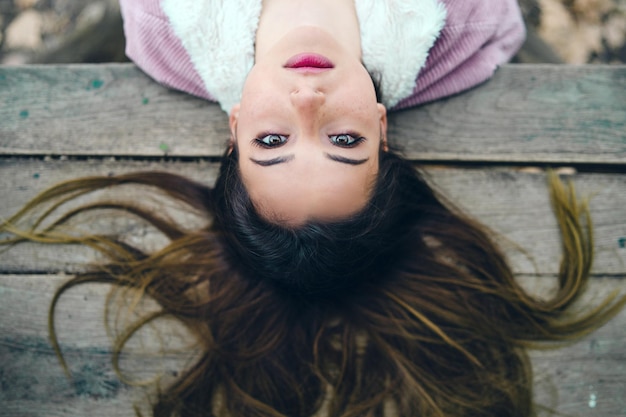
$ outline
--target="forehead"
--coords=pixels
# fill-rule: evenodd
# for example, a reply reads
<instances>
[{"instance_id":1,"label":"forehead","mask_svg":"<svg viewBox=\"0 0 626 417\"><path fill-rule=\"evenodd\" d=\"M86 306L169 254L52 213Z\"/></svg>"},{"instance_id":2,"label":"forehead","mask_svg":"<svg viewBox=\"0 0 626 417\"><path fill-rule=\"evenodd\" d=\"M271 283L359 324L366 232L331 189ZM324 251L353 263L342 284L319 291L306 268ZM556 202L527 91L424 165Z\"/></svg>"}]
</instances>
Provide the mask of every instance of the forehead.
<instances>
[{"instance_id":1,"label":"forehead","mask_svg":"<svg viewBox=\"0 0 626 417\"><path fill-rule=\"evenodd\" d=\"M256 166L250 161L240 161L240 170L244 184L253 203L260 214L267 219L285 222L291 225L297 225L313 220L327 221L344 219L363 209L369 201L375 182L378 171L377 157L362 166L351 166L328 160L317 159L313 161L301 160L296 159L290 163L269 167Z\"/></svg>"}]
</instances>

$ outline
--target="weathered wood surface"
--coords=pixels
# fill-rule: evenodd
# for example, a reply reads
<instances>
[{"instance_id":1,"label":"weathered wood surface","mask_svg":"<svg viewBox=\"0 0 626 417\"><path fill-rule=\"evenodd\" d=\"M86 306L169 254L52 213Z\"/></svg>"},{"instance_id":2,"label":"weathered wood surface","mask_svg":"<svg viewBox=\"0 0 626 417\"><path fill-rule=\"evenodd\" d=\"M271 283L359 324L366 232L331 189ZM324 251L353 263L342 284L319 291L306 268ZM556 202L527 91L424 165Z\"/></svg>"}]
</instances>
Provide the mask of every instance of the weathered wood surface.
<instances>
[{"instance_id":1,"label":"weathered wood surface","mask_svg":"<svg viewBox=\"0 0 626 417\"><path fill-rule=\"evenodd\" d=\"M48 309L52 294L69 277L51 275L27 276L0 275L0 377L0 416L22 417L27 416L37 417L134 416L133 404L146 405L146 395L154 390L124 384L115 372L111 362L111 339L104 327L103 307L110 287L103 285L91 285L68 291L63 297L57 311L56 327L63 353L72 374L72 381L67 378L49 342L47 325ZM192 356L180 350L184 343L190 344L193 340L185 339L184 329L163 321L158 326L160 333L152 326L135 341L123 355L121 363L127 378L136 382L159 378L166 380L187 367Z\"/></svg>"},{"instance_id":2,"label":"weathered wood surface","mask_svg":"<svg viewBox=\"0 0 626 417\"><path fill-rule=\"evenodd\" d=\"M66 379L56 357L49 344L46 323L49 303L55 289L69 277L52 275L0 275L0 356L0 404L0 416L57 417L81 417L88 415L115 417L133 416L132 403L145 406L148 390L128 386L120 382L111 365L110 339L104 331L102 309L109 288L105 285L87 285L70 290L60 301L56 322L59 339L74 378L73 383ZM623 395L626 390L626 349L626 310L595 333L575 344L558 350L531 351L536 384L535 400L540 404L557 408L568 415L581 417L622 416L626 411ZM123 357L122 366L125 376L136 381L162 376L165 381L190 364L191 354L175 350L190 342L181 326L171 322L163 322L133 343ZM585 303L595 303L622 284L618 279L606 278L594 282ZM529 290L542 294L551 284L547 278L522 277ZM147 348L153 355L145 354Z\"/></svg>"},{"instance_id":3,"label":"weathered wood surface","mask_svg":"<svg viewBox=\"0 0 626 417\"><path fill-rule=\"evenodd\" d=\"M464 94L426 106L391 115L389 136L391 141L404 147L409 158L434 161L621 164L626 158L626 66L570 67L550 65L508 65L501 68L489 82ZM20 68L0 68L0 154L23 155L89 155L207 157L220 155L228 135L226 116L217 105L170 91L155 84L131 64L91 66L80 65L60 66L36 66Z\"/></svg>"},{"instance_id":4,"label":"weathered wood surface","mask_svg":"<svg viewBox=\"0 0 626 417\"><path fill-rule=\"evenodd\" d=\"M431 167L425 170L427 177L442 190L448 198L481 220L506 239L528 252L522 252L509 244L511 260L517 272L547 274L557 272L560 250L560 244L555 221L550 208L545 173L525 172L508 168L472 169ZM5 216L16 211L39 191L60 181L91 175L106 175L141 170L165 170L185 175L211 185L217 172L217 164L206 162L102 161L52 161L13 159L0 160L0 212ZM601 275L626 273L626 175L606 173L570 175L581 196L591 197L590 204L593 214L596 242L596 260L593 273ZM0 254L0 271L17 272L36 272L50 270L74 271L80 258L74 247L55 248L24 245ZM132 222L124 226L116 224L134 242L159 238L154 232ZM127 190L127 197L134 201L141 195L135 190ZM85 252L84 263L89 259Z\"/></svg>"},{"instance_id":5,"label":"weathered wood surface","mask_svg":"<svg viewBox=\"0 0 626 417\"><path fill-rule=\"evenodd\" d=\"M490 82L462 95L390 116L390 139L404 147L408 157L425 164L426 175L447 197L499 233L520 281L533 292L546 297L554 285L560 247L555 221L550 211L544 173L520 168L524 166L554 164L572 166L580 172L571 176L580 194L590 196L596 236L596 256L590 292L581 309L597 303L614 288L626 292L626 66L577 67L508 65L502 68ZM216 174L215 158L221 154L228 132L225 114L216 105L157 86L132 65L0 67L0 216L6 218L38 192L59 181L87 175L106 175L138 170L168 170L211 184ZM104 329L102 313L107 286L89 285L68 292L59 306L57 325L61 342L74 376L73 385L65 379L47 339L47 311L53 292L67 276L55 272L79 270L92 257L73 248L45 248L26 244L0 254L0 416L22 417L106 415L133 416L132 403L145 404L146 391L123 384L110 366L110 341ZM578 344L560 350L532 352L538 402L575 417L609 417L626 415L626 311ZM127 350L123 364L128 376L142 379L163 375L166 380L184 367L194 352L157 354L163 343L173 349L189 341L180 325L170 322L159 325L160 332L150 332ZM130 239L150 245L161 242L159 236L134 222L116 218L115 225Z\"/></svg>"}]
</instances>

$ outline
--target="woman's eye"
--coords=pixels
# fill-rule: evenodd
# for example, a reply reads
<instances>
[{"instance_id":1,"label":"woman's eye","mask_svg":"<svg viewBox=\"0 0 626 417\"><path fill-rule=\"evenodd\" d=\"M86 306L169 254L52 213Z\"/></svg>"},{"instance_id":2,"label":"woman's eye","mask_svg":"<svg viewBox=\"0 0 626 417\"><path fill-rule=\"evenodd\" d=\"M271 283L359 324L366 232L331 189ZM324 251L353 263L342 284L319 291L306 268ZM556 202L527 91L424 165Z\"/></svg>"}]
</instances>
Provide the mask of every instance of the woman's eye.
<instances>
[{"instance_id":1,"label":"woman's eye","mask_svg":"<svg viewBox=\"0 0 626 417\"><path fill-rule=\"evenodd\" d=\"M265 147L273 147L281 145L287 141L287 136L278 134L267 134L254 140L259 145Z\"/></svg>"},{"instance_id":2,"label":"woman's eye","mask_svg":"<svg viewBox=\"0 0 626 417\"><path fill-rule=\"evenodd\" d=\"M341 134L339 135L331 135L330 138L331 142L335 145L345 147L349 147L354 146L362 141L364 138L357 136L359 135L345 134Z\"/></svg>"}]
</instances>

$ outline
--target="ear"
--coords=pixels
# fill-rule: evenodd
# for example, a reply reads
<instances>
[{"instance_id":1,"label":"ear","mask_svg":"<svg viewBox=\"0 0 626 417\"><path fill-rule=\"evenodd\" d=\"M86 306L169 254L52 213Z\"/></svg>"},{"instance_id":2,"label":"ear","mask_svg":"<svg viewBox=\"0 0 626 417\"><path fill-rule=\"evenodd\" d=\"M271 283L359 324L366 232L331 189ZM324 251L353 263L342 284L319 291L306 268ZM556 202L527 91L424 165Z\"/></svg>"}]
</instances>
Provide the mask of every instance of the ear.
<instances>
[{"instance_id":1,"label":"ear","mask_svg":"<svg viewBox=\"0 0 626 417\"><path fill-rule=\"evenodd\" d=\"M380 125L380 132L381 148L386 152L388 151L387 136L387 131L388 125L386 108L382 104L378 103L378 109Z\"/></svg>"},{"instance_id":2,"label":"ear","mask_svg":"<svg viewBox=\"0 0 626 417\"><path fill-rule=\"evenodd\" d=\"M236 103L232 108L229 115L230 140L234 143L234 141L236 137L237 126L240 107L240 103Z\"/></svg>"}]
</instances>

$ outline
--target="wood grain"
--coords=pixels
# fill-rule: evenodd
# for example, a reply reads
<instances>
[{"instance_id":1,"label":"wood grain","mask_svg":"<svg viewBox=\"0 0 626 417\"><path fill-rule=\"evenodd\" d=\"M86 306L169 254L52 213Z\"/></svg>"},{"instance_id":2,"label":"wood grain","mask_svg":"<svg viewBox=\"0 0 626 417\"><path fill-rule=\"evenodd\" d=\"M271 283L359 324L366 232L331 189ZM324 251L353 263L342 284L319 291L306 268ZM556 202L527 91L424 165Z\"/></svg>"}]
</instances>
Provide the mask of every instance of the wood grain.
<instances>
[{"instance_id":1,"label":"wood grain","mask_svg":"<svg viewBox=\"0 0 626 417\"><path fill-rule=\"evenodd\" d=\"M581 168L581 172L569 175L580 195L589 196L595 231L596 258L589 292L579 306L582 311L598 304L611 290L626 292L626 73L626 66L599 66L505 65L485 84L463 94L414 109L390 114L390 141L402 147L406 156L424 166L425 177L455 204L494 230L523 286L538 296L547 297L554 288L560 250L559 238L549 204L544 171L514 168L523 165L559 164ZM40 191L60 181L91 175L110 175L139 170L163 170L181 174L211 185L229 132L226 116L217 105L160 87L131 64L0 67L0 218L7 218ZM111 365L111 340L104 327L103 307L109 288L103 285L88 285L68 291L60 301L56 323L60 341L74 378L67 381L50 346L46 326L48 306L54 292L72 271L82 270L95 259L94 254L71 247L49 247L27 244L0 251L0 417L76 417L88 415L134 416L133 403L145 409L154 389L129 386L119 379ZM536 401L573 417L626 416L626 310L586 339L564 349L532 352ZM124 375L139 380L161 377L165 385L190 363L194 354L189 333L176 321L163 321L147 329L130 344L123 357ZM165 243L162 236L140 223L122 216L108 217L99 212L87 221L91 232L115 230L135 244L157 247ZM146 190L125 189L115 196L162 207L160 196L148 197ZM191 228L200 227L206 220L169 205L166 210Z\"/></svg>"},{"instance_id":2,"label":"wood grain","mask_svg":"<svg viewBox=\"0 0 626 417\"><path fill-rule=\"evenodd\" d=\"M505 65L485 84L455 97L390 115L389 141L405 149L408 158L424 161L438 161L583 164L624 164L626 155L626 66ZM50 155L215 157L220 155L229 135L226 115L217 105L163 88L152 81L131 64L109 64L105 65L33 66L18 68L0 67L0 155Z\"/></svg>"},{"instance_id":3,"label":"wood grain","mask_svg":"<svg viewBox=\"0 0 626 417\"><path fill-rule=\"evenodd\" d=\"M515 270L520 273L556 273L560 258L560 242L555 219L551 211L544 172L529 172L506 168L458 168L428 167L424 172L430 182L439 188L453 202L491 228L500 235ZM50 161L15 159L0 160L0 209L0 215L6 218L17 210L38 192L60 181L91 175L107 175L140 170L163 170L184 175L211 185L218 169L216 164L205 162L188 162L112 161L101 160L85 161ZM626 272L626 175L607 174L579 174L571 176L581 196L589 196L595 231L596 257L594 272L598 274L617 274ZM38 245L22 245L0 254L0 271L19 272L36 272L48 270L75 271L77 266L92 259L87 252L71 247L42 247ZM102 230L110 231L112 226L133 242L155 247L164 242L161 236L145 226L116 216L108 222L101 219L93 219L88 222L93 233L99 223ZM127 189L115 195L136 201L150 194Z\"/></svg>"},{"instance_id":4,"label":"wood grain","mask_svg":"<svg viewBox=\"0 0 626 417\"><path fill-rule=\"evenodd\" d=\"M389 138L399 137L410 158L428 160L487 162L548 163L606 163L625 164L626 158L626 66L604 67L541 65L511 65L501 68L489 82L466 93L413 110L392 115Z\"/></svg>"},{"instance_id":5,"label":"wood grain","mask_svg":"<svg viewBox=\"0 0 626 417\"><path fill-rule=\"evenodd\" d=\"M111 343L104 328L103 307L109 288L105 285L89 284L69 290L61 299L56 320L59 339L73 377L72 382L66 378L48 341L47 323L48 305L56 288L69 277L61 275L0 275L0 368L0 402L0 416L54 416L77 417L86 415L133 416L132 404L146 405L145 395L152 395L153 390L126 385L115 373L111 365ZM626 406L621 395L626 389L626 311L604 327L577 343L563 349L531 352L536 384L535 398L537 402L578 417L619 416L626 410ZM125 377L138 381L161 376L163 385L190 364L195 351L183 346L192 346L193 340L178 322L169 320L148 329L129 348L123 356L122 367ZM579 305L589 307L601 301L613 289L624 289L624 279L595 279L589 293ZM547 277L520 277L533 292L544 293L551 284ZM597 399L594 407L589 406L592 394Z\"/></svg>"},{"instance_id":6,"label":"wood grain","mask_svg":"<svg viewBox=\"0 0 626 417\"><path fill-rule=\"evenodd\" d=\"M118 155L147 156L180 155L208 156L221 154L224 144L229 137L225 114L214 104L162 88L131 64L32 66L18 68L0 68L0 153L24 155Z\"/></svg>"}]
</instances>

